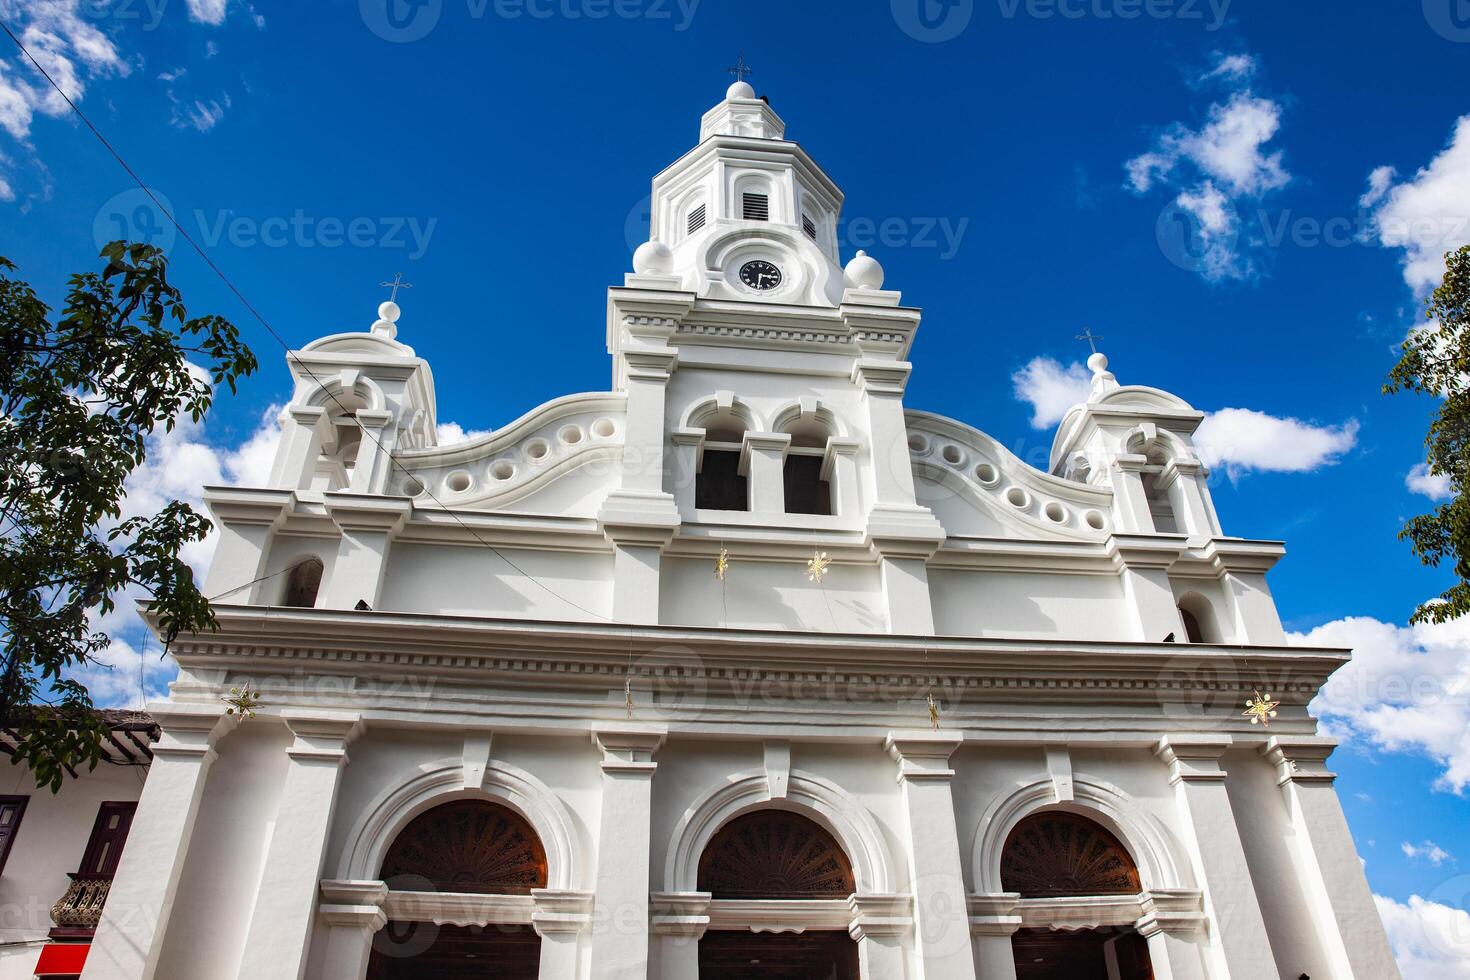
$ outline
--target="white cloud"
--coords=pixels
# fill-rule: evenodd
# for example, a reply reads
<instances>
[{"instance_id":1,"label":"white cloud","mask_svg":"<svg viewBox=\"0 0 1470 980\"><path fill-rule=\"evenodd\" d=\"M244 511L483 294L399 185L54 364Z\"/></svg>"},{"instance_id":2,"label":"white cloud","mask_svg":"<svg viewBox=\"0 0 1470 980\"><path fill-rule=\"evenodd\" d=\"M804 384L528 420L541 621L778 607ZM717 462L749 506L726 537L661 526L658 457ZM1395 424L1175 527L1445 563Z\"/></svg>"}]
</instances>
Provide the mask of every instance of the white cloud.
<instances>
[{"instance_id":1,"label":"white cloud","mask_svg":"<svg viewBox=\"0 0 1470 980\"><path fill-rule=\"evenodd\" d=\"M71 100L80 102L86 94L85 78L130 74L130 67L107 35L80 13L80 0L31 0L23 5L10 0L0 0L0 12L18 31L22 43ZM35 112L57 117L70 111L67 103L23 55L18 54L0 63L0 124L15 140L27 139Z\"/></svg>"},{"instance_id":2,"label":"white cloud","mask_svg":"<svg viewBox=\"0 0 1470 980\"><path fill-rule=\"evenodd\" d=\"M1405 481L1406 487L1411 491L1425 496L1436 501L1448 500L1453 494L1449 476L1441 474L1431 474L1427 463L1421 463L1414 466L1406 476Z\"/></svg>"},{"instance_id":3,"label":"white cloud","mask_svg":"<svg viewBox=\"0 0 1470 980\"><path fill-rule=\"evenodd\" d=\"M451 422L438 423L437 430L437 439L439 447L446 447L468 442L489 434L489 430L466 430L457 423Z\"/></svg>"},{"instance_id":4,"label":"white cloud","mask_svg":"<svg viewBox=\"0 0 1470 980\"><path fill-rule=\"evenodd\" d=\"M1381 896L1375 896L1375 902L1386 929L1402 975L1413 980L1462 980L1470 975L1470 916L1464 910L1424 899L1415 895L1406 904Z\"/></svg>"},{"instance_id":5,"label":"white cloud","mask_svg":"<svg viewBox=\"0 0 1470 980\"><path fill-rule=\"evenodd\" d=\"M1074 405L1087 401L1091 391L1091 374L1085 366L1076 362L1066 366L1049 357L1038 356L1012 374L1012 380L1015 394L1018 399L1031 405L1033 411L1032 426L1037 429L1046 429L1058 423Z\"/></svg>"},{"instance_id":6,"label":"white cloud","mask_svg":"<svg viewBox=\"0 0 1470 980\"><path fill-rule=\"evenodd\" d=\"M1293 418L1283 418L1244 408L1227 408L1208 414L1195 435L1195 443L1201 458L1209 466L1224 466L1232 478L1248 471L1305 472L1335 463L1356 444L1358 422L1351 420L1339 426L1318 426Z\"/></svg>"},{"instance_id":7,"label":"white cloud","mask_svg":"<svg viewBox=\"0 0 1470 980\"><path fill-rule=\"evenodd\" d=\"M1423 859L1438 867L1446 863L1454 863L1454 856L1432 841L1425 840L1422 844L1418 845L1406 841L1401 844L1401 850L1406 857L1412 860Z\"/></svg>"},{"instance_id":8,"label":"white cloud","mask_svg":"<svg viewBox=\"0 0 1470 980\"><path fill-rule=\"evenodd\" d=\"M1353 660L1335 673L1309 707L1335 737L1384 751L1412 753L1427 757L1442 768L1435 787L1462 794L1470 783L1470 619L1402 627L1365 617L1352 617L1327 623L1304 634L1291 634L1288 639L1296 645L1353 649Z\"/></svg>"},{"instance_id":9,"label":"white cloud","mask_svg":"<svg viewBox=\"0 0 1470 980\"><path fill-rule=\"evenodd\" d=\"M1391 167L1379 167L1369 175L1369 190L1363 197L1364 206L1378 205L1372 216L1373 227L1381 246L1403 249L1404 278L1412 290L1426 294L1439 284L1444 274L1443 254L1470 241L1470 114L1459 118L1446 148L1426 166L1417 171L1413 177L1390 187L1395 174Z\"/></svg>"},{"instance_id":10,"label":"white cloud","mask_svg":"<svg viewBox=\"0 0 1470 980\"><path fill-rule=\"evenodd\" d=\"M1205 122L1196 128L1177 121L1164 129L1150 149L1124 162L1127 186L1140 195L1160 186L1175 190L1175 204L1196 219L1194 231L1201 253L1197 271L1209 281L1246 277L1251 268L1240 256L1236 201L1258 197L1287 185L1291 178L1283 163L1283 151L1269 146L1280 130L1282 109L1278 103L1241 87L1226 99L1208 106ZM1215 66L1199 80L1242 86L1255 74L1257 63L1252 56L1241 54L1219 57Z\"/></svg>"},{"instance_id":11,"label":"white cloud","mask_svg":"<svg viewBox=\"0 0 1470 980\"><path fill-rule=\"evenodd\" d=\"M224 22L227 12L228 0L188 0L187 5L191 20L198 22L217 26Z\"/></svg>"}]
</instances>

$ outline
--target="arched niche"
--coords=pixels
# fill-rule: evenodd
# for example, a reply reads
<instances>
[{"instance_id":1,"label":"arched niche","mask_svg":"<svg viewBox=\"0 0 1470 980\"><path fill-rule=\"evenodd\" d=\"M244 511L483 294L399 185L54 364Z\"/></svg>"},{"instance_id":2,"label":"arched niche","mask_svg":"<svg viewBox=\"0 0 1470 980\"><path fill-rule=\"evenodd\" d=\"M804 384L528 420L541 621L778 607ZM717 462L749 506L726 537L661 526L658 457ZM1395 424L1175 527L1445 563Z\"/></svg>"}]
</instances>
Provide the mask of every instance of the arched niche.
<instances>
[{"instance_id":1,"label":"arched niche","mask_svg":"<svg viewBox=\"0 0 1470 980\"><path fill-rule=\"evenodd\" d=\"M306 608L315 607L320 590L324 573L324 564L320 558L312 556L299 561L292 569L286 579L282 596L282 605L289 607Z\"/></svg>"},{"instance_id":2,"label":"arched niche","mask_svg":"<svg viewBox=\"0 0 1470 980\"><path fill-rule=\"evenodd\" d=\"M1196 592L1190 592L1180 596L1177 604L1187 639L1192 643L1219 643L1226 642L1220 621L1210 600Z\"/></svg>"}]
</instances>

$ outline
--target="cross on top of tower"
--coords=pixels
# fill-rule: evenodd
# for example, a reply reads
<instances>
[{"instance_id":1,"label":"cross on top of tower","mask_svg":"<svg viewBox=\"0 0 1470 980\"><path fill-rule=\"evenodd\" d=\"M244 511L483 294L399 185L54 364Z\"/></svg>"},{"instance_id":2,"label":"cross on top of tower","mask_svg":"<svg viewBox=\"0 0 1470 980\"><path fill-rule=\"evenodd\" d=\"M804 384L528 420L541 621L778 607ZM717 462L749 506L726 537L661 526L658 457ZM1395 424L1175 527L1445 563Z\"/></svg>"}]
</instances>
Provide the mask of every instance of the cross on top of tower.
<instances>
[{"instance_id":1,"label":"cross on top of tower","mask_svg":"<svg viewBox=\"0 0 1470 980\"><path fill-rule=\"evenodd\" d=\"M1082 334L1076 336L1075 340L1088 342L1093 354L1098 353L1097 342L1105 339L1105 337L1100 335L1094 335L1091 331L1090 327L1087 327Z\"/></svg>"},{"instance_id":2,"label":"cross on top of tower","mask_svg":"<svg viewBox=\"0 0 1470 980\"><path fill-rule=\"evenodd\" d=\"M413 284L409 283L403 281L403 273L397 272L393 281L385 281L380 283L380 287L385 288L391 288L390 302L396 302L396 296L399 289L406 289L413 288Z\"/></svg>"},{"instance_id":3,"label":"cross on top of tower","mask_svg":"<svg viewBox=\"0 0 1470 980\"><path fill-rule=\"evenodd\" d=\"M749 65L744 62L743 53L741 49L737 64L727 69L728 73L735 77L737 82L743 82L753 73L753 69Z\"/></svg>"}]
</instances>

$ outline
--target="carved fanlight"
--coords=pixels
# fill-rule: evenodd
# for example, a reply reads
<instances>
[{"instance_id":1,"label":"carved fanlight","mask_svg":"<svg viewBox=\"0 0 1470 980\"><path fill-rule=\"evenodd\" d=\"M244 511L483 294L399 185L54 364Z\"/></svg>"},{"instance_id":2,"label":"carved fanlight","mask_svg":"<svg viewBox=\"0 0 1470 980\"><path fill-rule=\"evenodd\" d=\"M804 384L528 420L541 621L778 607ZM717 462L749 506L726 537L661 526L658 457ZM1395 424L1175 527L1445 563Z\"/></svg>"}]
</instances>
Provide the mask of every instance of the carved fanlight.
<instances>
[{"instance_id":1,"label":"carved fanlight","mask_svg":"<svg viewBox=\"0 0 1470 980\"><path fill-rule=\"evenodd\" d=\"M480 800L466 800L440 805L416 817L395 839L382 865L381 878L393 885L395 878L406 879L395 886L403 889L485 894L527 894L533 889L547 887L547 868L544 850L538 836L526 821L508 808ZM426 879L430 884L411 883L413 878Z\"/></svg>"},{"instance_id":2,"label":"carved fanlight","mask_svg":"<svg viewBox=\"0 0 1470 980\"><path fill-rule=\"evenodd\" d=\"M1045 812L1025 818L1011 832L1004 847L1001 863L1002 887L1009 892L1018 892L1025 898L1122 894L1136 894L1142 890L1134 861L1119 841L1095 822L1074 814L1063 812Z\"/></svg>"},{"instance_id":3,"label":"carved fanlight","mask_svg":"<svg viewBox=\"0 0 1470 980\"><path fill-rule=\"evenodd\" d=\"M718 832L701 855L697 888L711 893L715 899L810 899L845 898L855 892L853 873L847 857L832 835L809 819L787 811L761 810L734 819Z\"/></svg>"}]
</instances>

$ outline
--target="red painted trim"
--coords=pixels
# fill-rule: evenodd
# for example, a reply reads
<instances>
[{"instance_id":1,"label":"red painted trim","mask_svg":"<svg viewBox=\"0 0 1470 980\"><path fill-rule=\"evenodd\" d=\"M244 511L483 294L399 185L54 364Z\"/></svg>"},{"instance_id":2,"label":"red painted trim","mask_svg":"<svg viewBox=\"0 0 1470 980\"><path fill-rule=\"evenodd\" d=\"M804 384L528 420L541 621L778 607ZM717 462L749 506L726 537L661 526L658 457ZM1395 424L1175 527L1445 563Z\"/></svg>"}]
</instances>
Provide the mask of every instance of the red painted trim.
<instances>
[{"instance_id":1,"label":"red painted trim","mask_svg":"<svg viewBox=\"0 0 1470 980\"><path fill-rule=\"evenodd\" d=\"M66 977L80 975L90 949L90 944L74 943L50 943L42 948L39 960L34 972L37 977Z\"/></svg>"}]
</instances>

